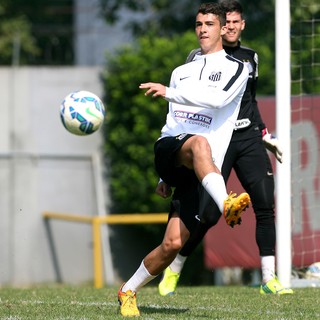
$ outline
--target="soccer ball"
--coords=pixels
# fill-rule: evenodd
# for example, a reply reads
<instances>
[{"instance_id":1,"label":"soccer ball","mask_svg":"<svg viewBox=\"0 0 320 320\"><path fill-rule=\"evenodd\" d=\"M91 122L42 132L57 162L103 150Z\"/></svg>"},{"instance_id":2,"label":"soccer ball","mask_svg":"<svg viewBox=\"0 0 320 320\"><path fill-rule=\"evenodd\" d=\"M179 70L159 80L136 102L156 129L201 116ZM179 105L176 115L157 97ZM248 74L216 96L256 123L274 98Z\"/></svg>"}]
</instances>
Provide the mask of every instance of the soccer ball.
<instances>
[{"instance_id":1,"label":"soccer ball","mask_svg":"<svg viewBox=\"0 0 320 320\"><path fill-rule=\"evenodd\" d=\"M316 262L312 264L307 268L306 273L305 275L306 279L316 279L320 280L320 262Z\"/></svg>"},{"instance_id":2,"label":"soccer ball","mask_svg":"<svg viewBox=\"0 0 320 320\"><path fill-rule=\"evenodd\" d=\"M105 116L105 109L103 104L99 97L92 93L88 91L76 91L67 95L61 104L60 109L60 114L61 120L65 128L71 133L77 135L88 135L93 133L99 129L104 120Z\"/></svg>"}]
</instances>

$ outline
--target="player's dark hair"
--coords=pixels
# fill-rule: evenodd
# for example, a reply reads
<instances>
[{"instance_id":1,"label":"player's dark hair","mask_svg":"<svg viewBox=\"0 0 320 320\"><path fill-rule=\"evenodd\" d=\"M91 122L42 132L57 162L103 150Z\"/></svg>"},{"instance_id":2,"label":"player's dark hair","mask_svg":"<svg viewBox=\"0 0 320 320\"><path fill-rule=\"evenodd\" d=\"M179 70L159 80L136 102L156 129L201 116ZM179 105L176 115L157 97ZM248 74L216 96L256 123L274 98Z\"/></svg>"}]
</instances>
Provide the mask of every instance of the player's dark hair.
<instances>
[{"instance_id":1,"label":"player's dark hair","mask_svg":"<svg viewBox=\"0 0 320 320\"><path fill-rule=\"evenodd\" d=\"M243 14L243 9L241 5L238 1L234 0L222 0L220 3L220 4L224 9L226 13L231 12L236 12L240 14L242 18Z\"/></svg>"},{"instance_id":2,"label":"player's dark hair","mask_svg":"<svg viewBox=\"0 0 320 320\"><path fill-rule=\"evenodd\" d=\"M224 26L226 23L226 13L223 7L218 3L208 2L210 3L202 3L199 8L197 14L201 13L202 14L212 14L216 15L219 19L221 26Z\"/></svg>"}]
</instances>

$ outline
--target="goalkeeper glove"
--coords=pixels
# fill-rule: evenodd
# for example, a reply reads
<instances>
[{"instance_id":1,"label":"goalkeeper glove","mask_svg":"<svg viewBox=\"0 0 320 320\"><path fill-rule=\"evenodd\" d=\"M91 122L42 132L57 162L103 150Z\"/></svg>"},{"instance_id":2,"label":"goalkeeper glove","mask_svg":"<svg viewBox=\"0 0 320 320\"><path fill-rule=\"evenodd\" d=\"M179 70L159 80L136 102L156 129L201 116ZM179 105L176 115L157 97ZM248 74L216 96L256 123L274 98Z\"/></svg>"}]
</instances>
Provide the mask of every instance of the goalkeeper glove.
<instances>
[{"instance_id":1,"label":"goalkeeper glove","mask_svg":"<svg viewBox=\"0 0 320 320\"><path fill-rule=\"evenodd\" d=\"M262 130L262 139L264 143L266 148L275 155L276 159L281 163L282 163L282 148L280 145L279 141L276 137L269 133L267 128L266 128Z\"/></svg>"}]
</instances>

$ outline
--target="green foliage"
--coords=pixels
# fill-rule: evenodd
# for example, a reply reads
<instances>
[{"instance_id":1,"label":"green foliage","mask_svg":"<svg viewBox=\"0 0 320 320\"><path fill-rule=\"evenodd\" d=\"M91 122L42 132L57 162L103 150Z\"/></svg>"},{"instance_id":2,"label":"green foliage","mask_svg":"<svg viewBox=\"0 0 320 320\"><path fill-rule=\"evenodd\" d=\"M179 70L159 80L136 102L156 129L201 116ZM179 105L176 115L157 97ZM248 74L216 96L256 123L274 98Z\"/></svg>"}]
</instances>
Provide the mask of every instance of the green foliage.
<instances>
[{"instance_id":1,"label":"green foliage","mask_svg":"<svg viewBox=\"0 0 320 320\"><path fill-rule=\"evenodd\" d=\"M72 25L73 13L72 0L61 0L58 2L55 0L27 0L2 0L0 4L0 48L1 52L0 59L0 64L10 65L13 60L22 65L32 65L57 64L61 65L73 63L73 32Z\"/></svg>"},{"instance_id":2,"label":"green foliage","mask_svg":"<svg viewBox=\"0 0 320 320\"><path fill-rule=\"evenodd\" d=\"M160 131L165 122L165 118L167 111L167 102L161 98L156 99L144 96L144 92L139 87L140 83L152 81L168 85L170 80L170 76L173 69L184 62L189 51L197 45L193 32L171 38L163 38L147 36L140 38L135 46L121 47L115 55L109 57L104 76L106 93L105 102L107 109L107 123L105 127L105 152L108 163L109 177L112 199L112 212L159 212L168 209L168 203L153 193L158 181L153 162L154 157L153 146L160 135Z\"/></svg>"},{"instance_id":3,"label":"green foliage","mask_svg":"<svg viewBox=\"0 0 320 320\"><path fill-rule=\"evenodd\" d=\"M1 51L0 59L0 64L12 64L14 57L13 59L14 54L19 55L19 62L23 64L27 62L27 57L31 55L36 57L40 53L39 49L36 45L31 33L31 24L29 20L24 15L20 15L12 17L8 17L7 13L8 9L3 2L0 6L0 53ZM15 53L15 47L17 51Z\"/></svg>"},{"instance_id":4,"label":"green foliage","mask_svg":"<svg viewBox=\"0 0 320 320\"><path fill-rule=\"evenodd\" d=\"M292 94L303 94L320 93L320 36L320 5L314 0L306 0L302 1L294 0L291 4L291 62Z\"/></svg>"},{"instance_id":5,"label":"green foliage","mask_svg":"<svg viewBox=\"0 0 320 320\"><path fill-rule=\"evenodd\" d=\"M132 15L127 24L134 35L141 35L151 32L158 35L165 35L180 34L194 27L195 21L195 15L200 4L205 1L197 0L177 0L173 1L169 0L148 0L143 1L129 0L100 0L102 12L105 18L108 23L113 23L120 19L121 15L119 13L121 9L129 10L134 13L140 13L138 20L136 15ZM244 16L247 22L253 28L246 30L246 39L251 40L259 38L262 40L266 38L266 34L265 30L268 30L267 35L274 34L274 11L275 1L239 0L243 7L245 14ZM262 31L257 33L257 30Z\"/></svg>"},{"instance_id":6,"label":"green foliage","mask_svg":"<svg viewBox=\"0 0 320 320\"><path fill-rule=\"evenodd\" d=\"M169 0L150 0L146 1L124 0L100 0L102 11L105 18L108 23L113 23L120 19L119 10L124 8L135 13L139 13L139 19L136 18L137 16L128 19L127 25L135 36L153 33L159 36L164 36L182 33L194 27L195 15L201 0L177 0L173 1Z\"/></svg>"},{"instance_id":7,"label":"green foliage","mask_svg":"<svg viewBox=\"0 0 320 320\"><path fill-rule=\"evenodd\" d=\"M292 56L292 94L320 92L320 85L318 80L320 76L320 69L319 65L320 59L319 48L320 44L319 15L320 7L316 0L290 0L292 28L291 32ZM137 20L129 19L128 24L131 31L136 35L150 33L157 35L165 35L180 34L187 30L191 30L194 25L194 16L200 1L180 0L175 1L161 0L142 1L138 3L131 0L119 0L115 1L100 0L104 15L107 21L117 21L119 9L125 8L134 12L144 13L143 17ZM275 1L239 0L243 7L246 24L246 28L243 33L243 44L255 49L259 55L259 76L258 95L275 95L275 89L275 15ZM313 18L314 23L310 23Z\"/></svg>"},{"instance_id":8,"label":"green foliage","mask_svg":"<svg viewBox=\"0 0 320 320\"><path fill-rule=\"evenodd\" d=\"M133 34L147 34L162 35L182 34L187 30L193 30L195 18L195 14L199 5L203 1L197 1L181 0L177 1L157 0L139 2L139 6L136 1L124 0L110 1L100 0L104 15L107 21L116 21L118 17L117 15L120 8L125 8L134 12L150 12L150 14L146 14L143 18L136 21L129 21L130 28ZM243 45L250 47L257 51L259 55L259 74L258 95L273 95L275 92L275 49L274 0L270 2L265 2L253 0L241 1L244 11L244 17L246 21L246 28L243 33ZM184 7L183 11L178 8Z\"/></svg>"},{"instance_id":9,"label":"green foliage","mask_svg":"<svg viewBox=\"0 0 320 320\"><path fill-rule=\"evenodd\" d=\"M260 43L264 43L272 47L274 46L275 32L275 0L268 1L246 0L238 0L242 5L244 12L243 16L246 22L246 28L243 34L243 39L250 41L257 41ZM253 46L256 50L260 47Z\"/></svg>"}]
</instances>

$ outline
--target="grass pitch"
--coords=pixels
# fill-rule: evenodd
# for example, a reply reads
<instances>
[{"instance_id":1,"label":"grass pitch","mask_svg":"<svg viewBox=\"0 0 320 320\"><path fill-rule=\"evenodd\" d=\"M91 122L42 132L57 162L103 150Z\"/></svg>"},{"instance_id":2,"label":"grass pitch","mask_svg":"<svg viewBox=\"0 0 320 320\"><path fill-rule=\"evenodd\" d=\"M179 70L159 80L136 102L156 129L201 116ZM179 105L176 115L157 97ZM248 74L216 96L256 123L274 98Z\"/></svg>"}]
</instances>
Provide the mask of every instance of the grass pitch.
<instances>
[{"instance_id":1,"label":"grass pitch","mask_svg":"<svg viewBox=\"0 0 320 320\"><path fill-rule=\"evenodd\" d=\"M213 286L195 287L178 287L176 295L165 297L161 297L158 293L156 286L147 286L138 293L138 303L141 313L140 319L156 320L193 319L283 319L299 319L303 320L312 319L320 319L320 288L303 288L295 289L294 295L278 296L269 295L261 296L258 288L239 286L233 286L217 287ZM117 287L106 287L102 289L95 289L90 287L51 286L45 287L21 289L11 288L0 288L0 319L21 320L28 319L32 320L57 319L62 320L66 319L70 320L125 319L119 315L119 309L117 301Z\"/></svg>"}]
</instances>

